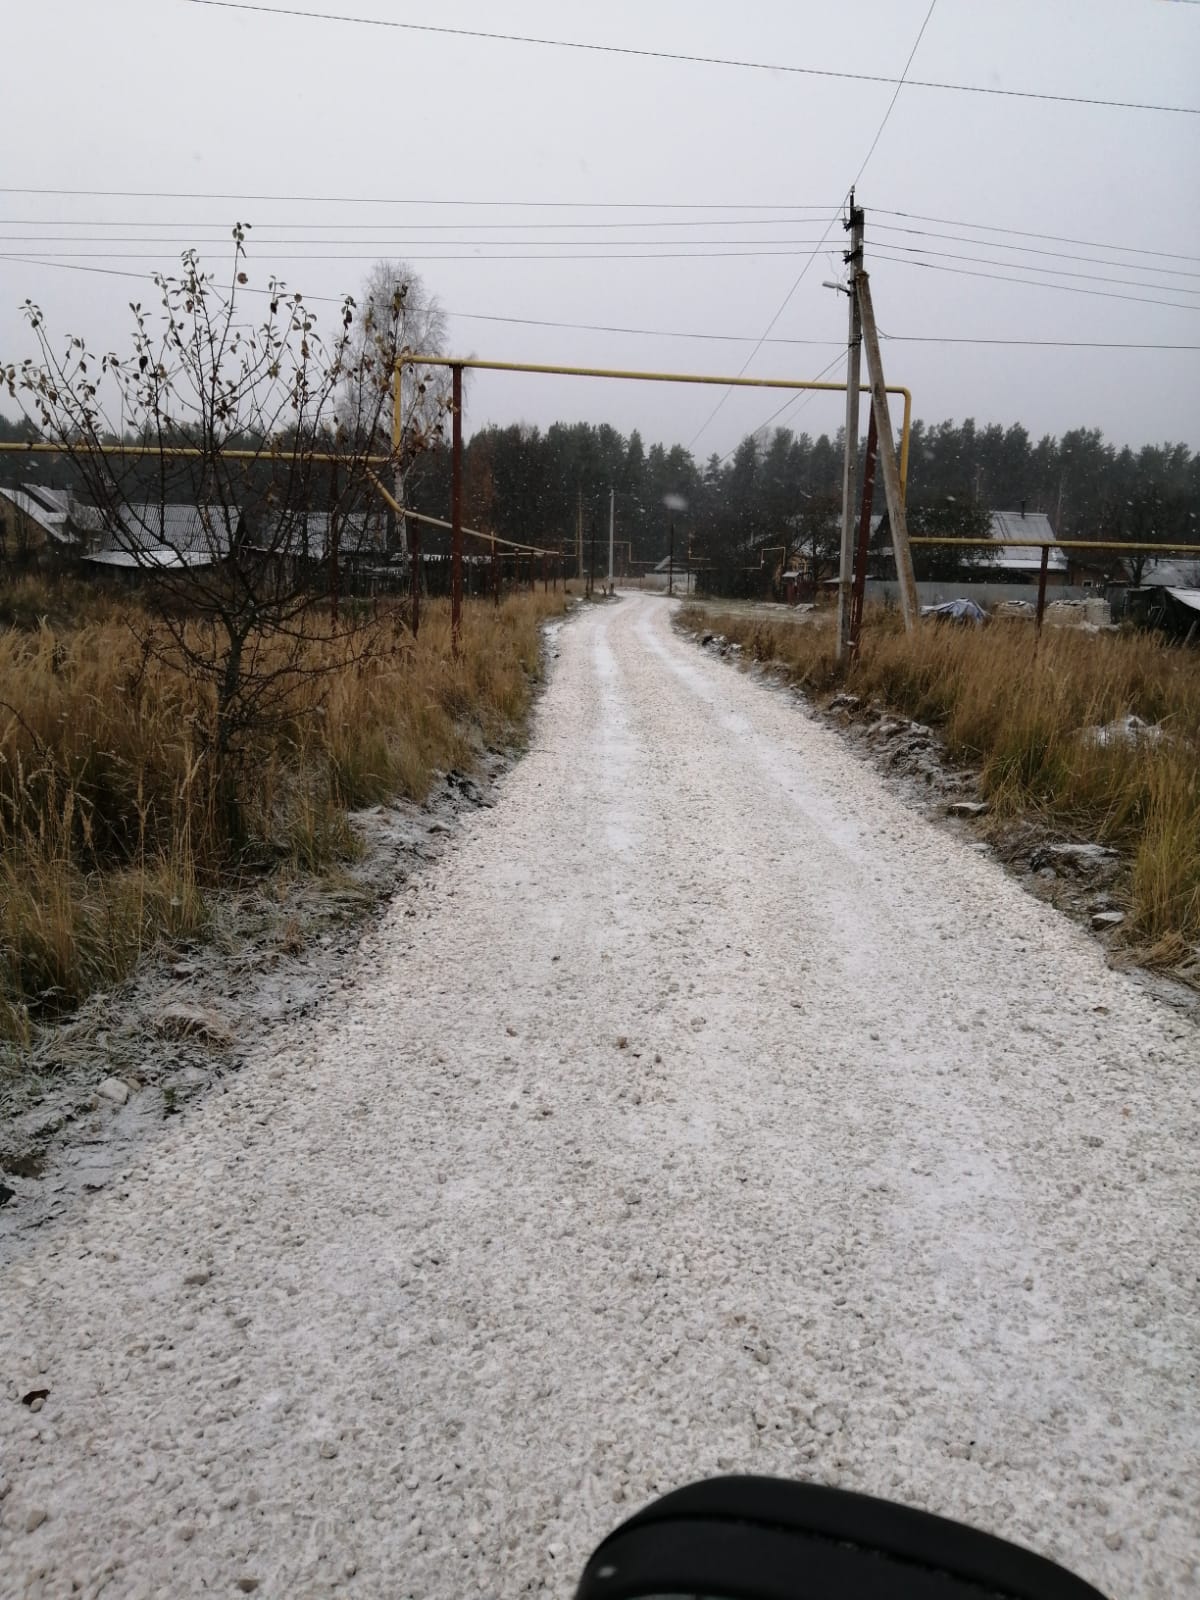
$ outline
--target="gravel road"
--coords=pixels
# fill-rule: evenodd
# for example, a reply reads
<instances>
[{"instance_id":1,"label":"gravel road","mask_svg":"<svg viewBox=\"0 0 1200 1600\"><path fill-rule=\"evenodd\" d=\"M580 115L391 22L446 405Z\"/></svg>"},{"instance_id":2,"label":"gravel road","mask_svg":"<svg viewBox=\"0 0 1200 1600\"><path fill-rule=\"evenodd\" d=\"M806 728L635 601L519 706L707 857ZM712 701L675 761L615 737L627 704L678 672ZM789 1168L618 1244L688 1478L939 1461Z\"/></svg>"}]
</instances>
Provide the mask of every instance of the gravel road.
<instances>
[{"instance_id":1,"label":"gravel road","mask_svg":"<svg viewBox=\"0 0 1200 1600\"><path fill-rule=\"evenodd\" d=\"M569 1593L592 1543L653 1493L722 1469L799 1475L882 1493L981 1524L1065 1561L1118 1600L1196 1592L1200 1575L1197 1263L1200 1035L1105 964L1095 943L980 856L913 813L828 729L773 690L673 635L667 602L641 596L589 610L564 628L529 752L443 860L400 893L319 1017L282 1029L248 1067L146 1145L125 1179L13 1248L0 1276L0 1591L4 1596L237 1594L446 1598Z\"/></svg>"}]
</instances>

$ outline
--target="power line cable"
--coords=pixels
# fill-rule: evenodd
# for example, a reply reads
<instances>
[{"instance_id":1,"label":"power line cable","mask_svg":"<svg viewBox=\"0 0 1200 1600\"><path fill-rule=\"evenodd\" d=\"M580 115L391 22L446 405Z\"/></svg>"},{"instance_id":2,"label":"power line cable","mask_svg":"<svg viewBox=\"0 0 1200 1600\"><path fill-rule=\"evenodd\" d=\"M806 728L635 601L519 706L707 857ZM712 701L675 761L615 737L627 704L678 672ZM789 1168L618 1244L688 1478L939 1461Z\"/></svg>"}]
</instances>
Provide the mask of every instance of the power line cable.
<instances>
[{"instance_id":1,"label":"power line cable","mask_svg":"<svg viewBox=\"0 0 1200 1600\"><path fill-rule=\"evenodd\" d=\"M522 222L510 220L495 223L464 220L447 223L409 221L401 223L365 222L266 221L253 225L252 232L258 238L265 230L300 229L312 232L341 231L356 232L368 228L400 232L442 232L469 228L477 232L504 230L546 231L628 229L775 226L807 225L813 220L799 216L770 217L690 218L677 221L659 218L653 220L619 219L585 222L550 221ZM223 239L231 237L225 218L208 221L107 220L28 218L8 218L0 220L2 226L43 226L106 229L117 227L149 228L156 227L183 230L203 228L224 230ZM827 206L822 209L823 214L836 207Z\"/></svg>"},{"instance_id":2,"label":"power line cable","mask_svg":"<svg viewBox=\"0 0 1200 1600\"><path fill-rule=\"evenodd\" d=\"M859 170L860 175L870 158L887 123L933 12L937 0L932 0L905 64L904 70L876 131L875 136ZM832 219L821 240L805 262L783 301L769 324L762 338L748 357L739 374L744 375L810 268L833 225ZM727 388L688 445L689 451L725 405L732 391ZM851 183L845 198L849 200L852 211L855 183Z\"/></svg>"},{"instance_id":3,"label":"power line cable","mask_svg":"<svg viewBox=\"0 0 1200 1600\"><path fill-rule=\"evenodd\" d=\"M122 198L312 204L332 204L406 206L424 205L441 207L522 209L695 211L704 210L738 211L743 210L817 211L823 213L835 208L838 203L817 204L752 202L602 202L598 201L466 199L428 196L420 199L337 195L282 195L189 191L151 191L119 189L26 187L0 186L0 194L71 198Z\"/></svg>"},{"instance_id":4,"label":"power line cable","mask_svg":"<svg viewBox=\"0 0 1200 1600\"><path fill-rule=\"evenodd\" d=\"M1023 244L1010 244L1003 240L975 238L969 235L937 232L925 229L905 228L876 222L872 218L872 232L894 233L949 242L969 243L987 248L998 248L1043 257L1067 260L1083 264L1110 266L1174 277L1200 278L1200 272L1152 265L1148 263L1111 261L1101 257L1086 256L1073 252L1047 250ZM897 249L904 248L888 240L878 241L886 247Z\"/></svg>"},{"instance_id":5,"label":"power line cable","mask_svg":"<svg viewBox=\"0 0 1200 1600\"><path fill-rule=\"evenodd\" d=\"M432 254L407 251L406 260L418 262L459 262L484 264L497 261L528 262L553 261L563 263L574 261L610 261L711 260L783 257L794 259L795 249L722 250L623 252L593 252L585 254L543 253L533 254L493 253ZM165 251L140 252L120 251L40 251L40 255L56 256L60 259L103 260L157 260L174 259ZM373 262L378 259L377 253L362 254L352 253L272 254L273 261L311 262L326 261ZM5 258L10 260L33 259L23 252L9 252Z\"/></svg>"},{"instance_id":6,"label":"power line cable","mask_svg":"<svg viewBox=\"0 0 1200 1600\"><path fill-rule=\"evenodd\" d=\"M787 410L791 407L800 410L814 398L815 390L790 396L760 425L719 458L718 464L722 465L734 455L747 437L754 438L761 434ZM846 352L843 348L828 364L809 381L814 383L818 382L846 360Z\"/></svg>"},{"instance_id":7,"label":"power line cable","mask_svg":"<svg viewBox=\"0 0 1200 1600\"><path fill-rule=\"evenodd\" d=\"M964 345L1187 352L1200 350L1200 343L1070 340L935 335L931 336L890 334L880 330L881 340L936 345ZM443 308L448 317L515 325L695 341L753 343L756 336L646 328L479 313ZM19 264L113 277L135 282L152 282L151 274L51 260L37 260L27 257L14 258L0 253L0 261L14 260ZM785 338L776 336L762 342L788 347L843 345L841 340ZM343 305L342 297L306 294L306 302ZM251 285L243 286L242 293L268 294L272 291Z\"/></svg>"},{"instance_id":8,"label":"power line cable","mask_svg":"<svg viewBox=\"0 0 1200 1600\"><path fill-rule=\"evenodd\" d=\"M1089 248L1113 250L1118 252L1154 255L1167 259L1200 262L1200 257L1144 247L1136 247L1006 227L1001 225L976 223L957 219L950 219L877 207L873 208L872 215L894 216L910 220L930 222L943 226L964 227L982 231L1006 233L1014 237L1038 239L1054 243L1066 243Z\"/></svg>"},{"instance_id":9,"label":"power line cable","mask_svg":"<svg viewBox=\"0 0 1200 1600\"><path fill-rule=\"evenodd\" d=\"M450 239L409 239L406 244L417 247L432 245L468 250L525 249L550 249L573 252L602 249L603 254L630 248L649 250L675 246L688 246L686 254L717 247L770 246L773 253L788 253L789 249L810 247L814 240L788 238L646 239L601 241L492 239L454 238ZM44 235L0 234L0 245L23 244L162 245L178 249L229 245L229 237L172 239L161 236ZM278 246L308 245L313 247L339 242L302 236L274 239L254 238L246 241L246 253L253 259L255 249L273 251ZM402 241L366 238L341 241L356 246L395 246ZM42 253L70 253L49 250ZM579 259L594 259L593 254Z\"/></svg>"},{"instance_id":10,"label":"power line cable","mask_svg":"<svg viewBox=\"0 0 1200 1600\"><path fill-rule=\"evenodd\" d=\"M183 0L188 4L277 17L295 18L424 33L434 35L530 45L628 57L798 75L846 81L896 84L904 81L887 75L858 73L744 59L703 55L465 28L254 4L247 0ZM1021 90L929 80L907 80L912 87L1018 99L1200 116L1200 108Z\"/></svg>"},{"instance_id":11,"label":"power line cable","mask_svg":"<svg viewBox=\"0 0 1200 1600\"><path fill-rule=\"evenodd\" d=\"M982 272L903 257L883 255L876 249L873 259L917 268L996 281L1028 287L1055 290L1068 293L1197 311L1200 306L1103 291L1085 289L1074 285L1052 283Z\"/></svg>"},{"instance_id":12,"label":"power line cable","mask_svg":"<svg viewBox=\"0 0 1200 1600\"><path fill-rule=\"evenodd\" d=\"M733 211L810 211L825 214L838 209L843 202L816 204L757 202L622 202L424 198L420 199L335 195L280 195L225 192L82 189L0 186L0 194L94 199L119 198L219 201L273 204L333 204L394 207L417 206L527 210L648 210L665 212L708 210ZM872 217L887 216L1027 238L1200 264L1200 256L1054 234L873 206ZM719 219L696 219L695 223L660 223L664 226L714 225ZM610 224L555 224L560 227L623 225L615 221ZM494 227L542 226L507 222ZM316 224L312 227L343 227L344 223ZM401 228L411 224L374 225ZM57 219L30 219L35 223ZM267 222L259 226L284 226ZM492 225L470 224L480 228Z\"/></svg>"},{"instance_id":13,"label":"power line cable","mask_svg":"<svg viewBox=\"0 0 1200 1600\"><path fill-rule=\"evenodd\" d=\"M932 16L938 0L932 0L905 64L903 71L869 149L850 186L852 191L857 187L873 155L897 102L908 73Z\"/></svg>"},{"instance_id":14,"label":"power line cable","mask_svg":"<svg viewBox=\"0 0 1200 1600\"><path fill-rule=\"evenodd\" d=\"M1177 285L1165 285L1104 275L1077 272L1062 268L1023 263L937 250L922 246L905 246L888 241L883 242L882 248L905 255L932 256L943 259L999 266L1014 272L1037 273L1124 286L1200 295L1200 290Z\"/></svg>"}]
</instances>

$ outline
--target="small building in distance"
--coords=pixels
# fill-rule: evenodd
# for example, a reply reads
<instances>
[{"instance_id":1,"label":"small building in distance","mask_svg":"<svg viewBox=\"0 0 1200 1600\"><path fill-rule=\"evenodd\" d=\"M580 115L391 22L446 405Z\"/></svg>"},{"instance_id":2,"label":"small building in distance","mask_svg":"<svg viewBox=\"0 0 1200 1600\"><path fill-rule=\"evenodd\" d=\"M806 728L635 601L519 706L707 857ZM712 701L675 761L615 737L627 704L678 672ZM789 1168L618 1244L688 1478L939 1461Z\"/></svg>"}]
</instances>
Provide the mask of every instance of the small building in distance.
<instances>
[{"instance_id":1,"label":"small building in distance","mask_svg":"<svg viewBox=\"0 0 1200 1600\"><path fill-rule=\"evenodd\" d=\"M1055 544L1055 535L1046 513L1038 512L992 510L990 514L992 539L999 547L981 575L998 582L1035 584L1039 583L1043 544L1049 547L1046 582L1048 588L1065 586L1073 580L1067 554ZM1036 540L1036 547L1022 541Z\"/></svg>"}]
</instances>

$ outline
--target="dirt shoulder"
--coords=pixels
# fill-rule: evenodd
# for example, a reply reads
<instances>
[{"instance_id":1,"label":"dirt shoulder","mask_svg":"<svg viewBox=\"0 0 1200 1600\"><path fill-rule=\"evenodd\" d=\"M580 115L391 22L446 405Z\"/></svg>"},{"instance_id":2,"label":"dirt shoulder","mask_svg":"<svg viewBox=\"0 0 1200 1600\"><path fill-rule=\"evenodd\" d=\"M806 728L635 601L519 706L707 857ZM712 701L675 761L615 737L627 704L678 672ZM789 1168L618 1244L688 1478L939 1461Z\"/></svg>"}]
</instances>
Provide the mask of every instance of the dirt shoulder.
<instances>
[{"instance_id":1,"label":"dirt shoulder","mask_svg":"<svg viewBox=\"0 0 1200 1600\"><path fill-rule=\"evenodd\" d=\"M122 986L91 996L71 1017L40 1029L29 1047L8 1046L0 1075L0 1250L55 1217L79 1194L102 1189L128 1164L136 1148L230 1078L274 1028L314 1013L354 986L350 958L371 926L454 842L469 816L492 805L499 782L522 755L522 745L488 746L476 739L472 770L439 773L423 805L400 799L350 814L358 849L355 857L320 872L280 871L254 885L214 896L210 931L204 940L159 946ZM561 620L544 626L543 665L557 655Z\"/></svg>"},{"instance_id":2,"label":"dirt shoulder","mask_svg":"<svg viewBox=\"0 0 1200 1600\"><path fill-rule=\"evenodd\" d=\"M704 650L792 694L808 712L839 731L861 756L884 774L890 788L948 832L969 839L974 849L995 856L1028 892L1086 927L1104 948L1111 967L1132 973L1147 990L1184 1013L1200 1019L1200 949L1190 961L1168 972L1139 966L1136 952L1124 943L1131 870L1129 857L1098 841L1067 834L1034 814L996 817L979 790L980 770L953 760L934 727L895 712L877 697L840 692L814 696L797 687L784 666L752 660L741 645L708 628L683 625L679 629Z\"/></svg>"}]
</instances>

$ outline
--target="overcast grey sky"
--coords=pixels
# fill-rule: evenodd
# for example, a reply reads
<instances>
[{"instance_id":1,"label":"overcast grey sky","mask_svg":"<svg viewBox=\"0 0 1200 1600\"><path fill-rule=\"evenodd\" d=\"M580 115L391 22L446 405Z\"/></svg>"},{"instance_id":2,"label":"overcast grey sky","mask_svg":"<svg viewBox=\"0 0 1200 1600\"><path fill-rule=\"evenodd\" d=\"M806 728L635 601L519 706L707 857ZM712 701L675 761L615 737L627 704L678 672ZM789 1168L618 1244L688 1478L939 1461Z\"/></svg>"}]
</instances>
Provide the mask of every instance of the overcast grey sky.
<instances>
[{"instance_id":1,"label":"overcast grey sky","mask_svg":"<svg viewBox=\"0 0 1200 1600\"><path fill-rule=\"evenodd\" d=\"M172 0L42 0L4 14L6 142L0 252L65 262L0 260L0 359L32 351L18 305L32 296L59 332L81 332L92 346L125 348L134 279L102 275L168 269L188 242L220 260L234 219L252 222L252 282L277 272L312 296L355 291L373 258L408 258L450 311L453 351L499 359L737 373L789 293L864 161L895 92L890 84L600 53L215 8ZM1200 116L945 91L906 84L859 182L877 314L888 335L1200 345ZM297 8L898 78L930 10L929 0L610 0L604 5L527 0L295 0ZM1200 5L1182 0L936 0L908 77L1065 96L1200 107ZM1120 444L1179 439L1200 447L1200 370L1195 349L1125 350L889 342L888 379L913 388L917 415L1024 423L1034 435L1092 425ZM769 392L737 392L708 420L720 395L712 390L483 374L471 386L469 424L578 417L723 454L780 405ZM753 376L812 377L836 358L845 333L844 299L820 285L841 273L842 229L836 219L772 330L748 369ZM837 428L842 402L825 395L794 403L778 421L813 433ZM492 316L659 330L654 337L481 320ZM743 343L663 336L667 332L737 335ZM982 231L968 223L1094 244Z\"/></svg>"}]
</instances>

